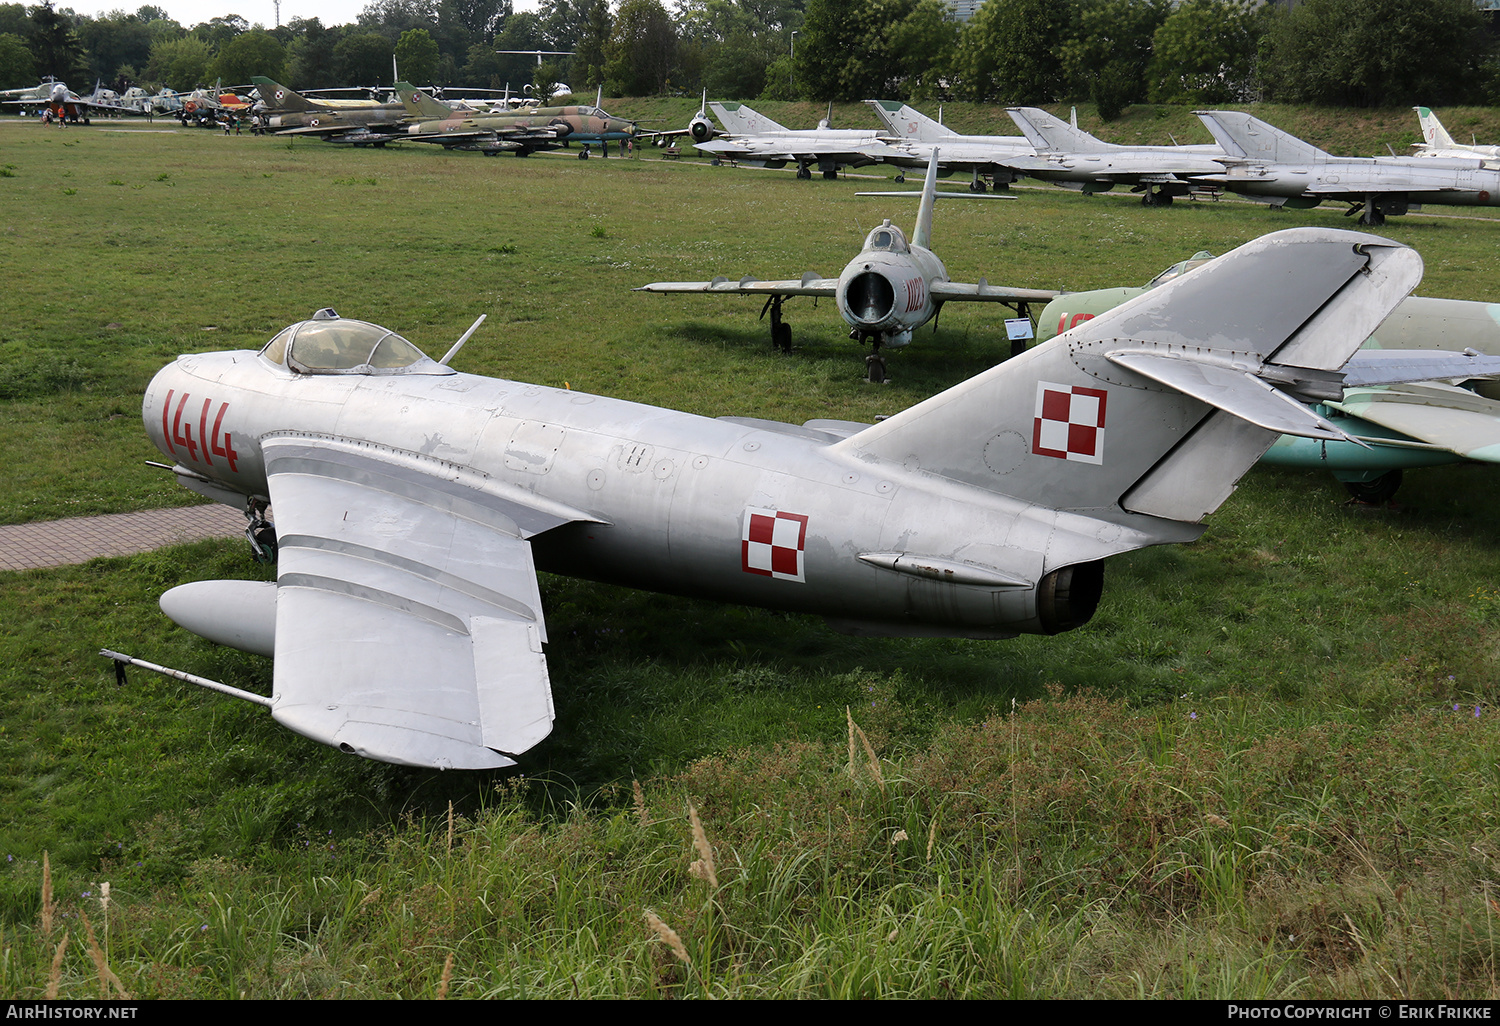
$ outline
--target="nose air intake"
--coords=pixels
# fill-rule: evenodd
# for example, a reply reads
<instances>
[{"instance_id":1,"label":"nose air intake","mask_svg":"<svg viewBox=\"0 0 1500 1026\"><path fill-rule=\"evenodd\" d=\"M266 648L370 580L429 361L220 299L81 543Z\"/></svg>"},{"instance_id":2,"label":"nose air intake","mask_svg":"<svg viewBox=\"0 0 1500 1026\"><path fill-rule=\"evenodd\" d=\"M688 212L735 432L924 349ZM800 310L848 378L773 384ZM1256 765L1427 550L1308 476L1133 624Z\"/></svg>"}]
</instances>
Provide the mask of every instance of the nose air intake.
<instances>
[{"instance_id":1,"label":"nose air intake","mask_svg":"<svg viewBox=\"0 0 1500 1026\"><path fill-rule=\"evenodd\" d=\"M851 316L862 323L873 325L881 323L892 315L895 298L894 288L884 275L867 270L851 279L847 291L847 305Z\"/></svg>"}]
</instances>

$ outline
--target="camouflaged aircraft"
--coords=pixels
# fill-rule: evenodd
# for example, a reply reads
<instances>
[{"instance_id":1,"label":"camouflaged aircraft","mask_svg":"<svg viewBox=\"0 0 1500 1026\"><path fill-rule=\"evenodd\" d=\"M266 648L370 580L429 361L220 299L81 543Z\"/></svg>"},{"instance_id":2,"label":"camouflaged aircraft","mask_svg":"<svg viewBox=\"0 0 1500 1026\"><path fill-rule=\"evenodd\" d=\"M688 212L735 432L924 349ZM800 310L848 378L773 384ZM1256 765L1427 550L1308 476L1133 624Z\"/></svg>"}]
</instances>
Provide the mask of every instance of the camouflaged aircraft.
<instances>
[{"instance_id":1,"label":"camouflaged aircraft","mask_svg":"<svg viewBox=\"0 0 1500 1026\"><path fill-rule=\"evenodd\" d=\"M409 125L398 141L435 143L450 149L477 150L490 157L508 151L522 157L538 150L558 148L566 141L624 137L634 133L633 123L614 118L593 107L522 108L510 113L482 115L452 109L407 83L397 83L397 91L414 123Z\"/></svg>"},{"instance_id":2,"label":"camouflaged aircraft","mask_svg":"<svg viewBox=\"0 0 1500 1026\"><path fill-rule=\"evenodd\" d=\"M1302 227L1264 237L874 425L820 419L800 425L734 417L714 419L561 389L457 373L448 365L458 346L437 362L388 329L322 311L255 350L184 355L155 375L143 398L144 427L182 485L256 515L271 504L280 543L276 582L200 581L164 593L161 607L189 632L274 659L270 697L229 688L299 734L365 757L415 766L474 769L512 765L550 732L554 715L537 569L659 591L823 616L850 635L993 639L1068 631L1088 622L1101 595L1108 557L1149 546L1189 541L1281 431L1335 440L1346 435L1287 392L1330 379L1421 276L1421 257L1401 244L1359 233ZM223 690L227 686L105 649L118 666L141 665Z\"/></svg>"},{"instance_id":3,"label":"camouflaged aircraft","mask_svg":"<svg viewBox=\"0 0 1500 1026\"><path fill-rule=\"evenodd\" d=\"M790 296L831 297L850 329L850 338L872 345L866 362L868 380L877 384L886 380L886 363L880 352L882 346L900 347L910 343L914 330L937 318L944 303L954 301L1001 303L1013 307L1021 318L1028 318L1028 304L1049 301L1056 291L992 286L982 279L978 284L952 282L942 261L929 247L936 198L976 198L972 193L937 193L936 182L941 153L934 147L929 159L926 178L921 193L861 193L857 195L921 195L914 233L910 240L888 219L869 232L861 252L851 259L838 278L826 278L813 272L804 273L800 279L765 281L747 277L736 282L723 277L693 282L654 282L634 290L658 293L726 293L767 296L762 316L769 310L772 345L785 352L791 348L791 330L782 318L782 303Z\"/></svg>"},{"instance_id":4,"label":"camouflaged aircraft","mask_svg":"<svg viewBox=\"0 0 1500 1026\"><path fill-rule=\"evenodd\" d=\"M1493 380L1500 372L1500 304L1410 296L1401 302L1346 364L1339 387L1303 395L1318 412L1347 433L1348 439L1312 439L1291 435L1280 436L1261 460L1267 464L1330 471L1355 500L1371 503L1387 502L1400 487L1404 470L1466 461L1500 463L1500 389ZM1214 259L1210 253L1201 252L1164 270L1144 286L1066 293L1049 303L1041 315L1036 339L1042 343Z\"/></svg>"},{"instance_id":5,"label":"camouflaged aircraft","mask_svg":"<svg viewBox=\"0 0 1500 1026\"><path fill-rule=\"evenodd\" d=\"M396 134L404 130L408 117L405 104L342 100L314 101L281 84L262 76L255 76L253 80L260 98L253 109L262 128L284 135L317 135L334 142L382 147Z\"/></svg>"}]
</instances>

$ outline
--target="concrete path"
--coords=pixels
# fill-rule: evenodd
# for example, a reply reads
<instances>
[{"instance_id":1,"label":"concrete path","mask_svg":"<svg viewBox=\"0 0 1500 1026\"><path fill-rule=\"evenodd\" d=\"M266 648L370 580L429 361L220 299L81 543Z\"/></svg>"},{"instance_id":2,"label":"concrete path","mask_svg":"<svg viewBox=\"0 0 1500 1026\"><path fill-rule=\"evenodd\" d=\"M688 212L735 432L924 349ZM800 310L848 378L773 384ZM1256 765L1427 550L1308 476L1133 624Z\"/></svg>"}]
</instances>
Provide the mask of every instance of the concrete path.
<instances>
[{"instance_id":1,"label":"concrete path","mask_svg":"<svg viewBox=\"0 0 1500 1026\"><path fill-rule=\"evenodd\" d=\"M243 535L247 524L242 512L214 502L207 505L48 521L0 527L0 570L23 570L81 563L96 557L129 555L169 545L205 539Z\"/></svg>"}]
</instances>

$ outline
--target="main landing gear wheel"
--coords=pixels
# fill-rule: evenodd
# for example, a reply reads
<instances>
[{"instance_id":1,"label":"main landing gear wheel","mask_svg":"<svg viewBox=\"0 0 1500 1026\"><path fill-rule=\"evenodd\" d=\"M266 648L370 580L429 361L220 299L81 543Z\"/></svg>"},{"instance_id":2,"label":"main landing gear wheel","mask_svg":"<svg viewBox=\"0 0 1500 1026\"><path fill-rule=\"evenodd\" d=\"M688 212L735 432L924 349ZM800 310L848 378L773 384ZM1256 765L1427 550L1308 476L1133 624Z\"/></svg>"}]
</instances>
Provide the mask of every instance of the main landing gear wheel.
<instances>
[{"instance_id":1,"label":"main landing gear wheel","mask_svg":"<svg viewBox=\"0 0 1500 1026\"><path fill-rule=\"evenodd\" d=\"M838 176L837 168L832 170L825 170L821 173L824 180L837 180Z\"/></svg>"},{"instance_id":2,"label":"main landing gear wheel","mask_svg":"<svg viewBox=\"0 0 1500 1026\"><path fill-rule=\"evenodd\" d=\"M981 180L977 178L969 184L969 191L975 193L984 193L988 191L985 183Z\"/></svg>"},{"instance_id":3,"label":"main landing gear wheel","mask_svg":"<svg viewBox=\"0 0 1500 1026\"><path fill-rule=\"evenodd\" d=\"M810 170L804 166L799 166L795 176L799 180L810 180L812 176Z\"/></svg>"},{"instance_id":4,"label":"main landing gear wheel","mask_svg":"<svg viewBox=\"0 0 1500 1026\"><path fill-rule=\"evenodd\" d=\"M900 184L904 184L905 180L906 180L904 174L898 173L894 179L895 183Z\"/></svg>"},{"instance_id":5,"label":"main landing gear wheel","mask_svg":"<svg viewBox=\"0 0 1500 1026\"><path fill-rule=\"evenodd\" d=\"M768 299L760 317L764 318L768 310L770 314L771 340L774 349L784 353L791 351L791 335L790 326L783 321L781 315L782 304L785 297L780 295L772 295Z\"/></svg>"},{"instance_id":6,"label":"main landing gear wheel","mask_svg":"<svg viewBox=\"0 0 1500 1026\"><path fill-rule=\"evenodd\" d=\"M1142 194L1141 204L1148 207L1163 207L1172 205L1174 198L1171 194L1160 191L1154 191L1149 188Z\"/></svg>"},{"instance_id":7,"label":"main landing gear wheel","mask_svg":"<svg viewBox=\"0 0 1500 1026\"><path fill-rule=\"evenodd\" d=\"M1381 505L1391 500L1398 490L1402 482L1402 470L1394 469L1370 481L1362 482L1349 481L1342 483L1350 495L1358 502L1373 505Z\"/></svg>"},{"instance_id":8,"label":"main landing gear wheel","mask_svg":"<svg viewBox=\"0 0 1500 1026\"><path fill-rule=\"evenodd\" d=\"M251 498L243 512L247 520L247 528L245 534L251 546L254 561L273 564L277 562L278 550L278 542L274 525L264 517L267 505L263 502Z\"/></svg>"}]
</instances>

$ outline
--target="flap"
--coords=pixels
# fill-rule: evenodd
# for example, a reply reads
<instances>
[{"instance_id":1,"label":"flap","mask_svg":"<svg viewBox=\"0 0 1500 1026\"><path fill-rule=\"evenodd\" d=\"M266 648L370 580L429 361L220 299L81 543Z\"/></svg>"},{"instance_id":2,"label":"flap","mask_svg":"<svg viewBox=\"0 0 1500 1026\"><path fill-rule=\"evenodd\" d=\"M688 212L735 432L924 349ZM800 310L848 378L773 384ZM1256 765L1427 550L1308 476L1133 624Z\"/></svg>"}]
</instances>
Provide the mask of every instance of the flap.
<instances>
[{"instance_id":1,"label":"flap","mask_svg":"<svg viewBox=\"0 0 1500 1026\"><path fill-rule=\"evenodd\" d=\"M512 758L542 740L551 730L552 702L542 642L546 639L529 535L567 520L555 511L461 487L465 483L431 474L409 456L308 438L267 439L264 450L279 540L273 714L280 723L313 739L381 761L438 768L489 768L514 764Z\"/></svg>"}]
</instances>

